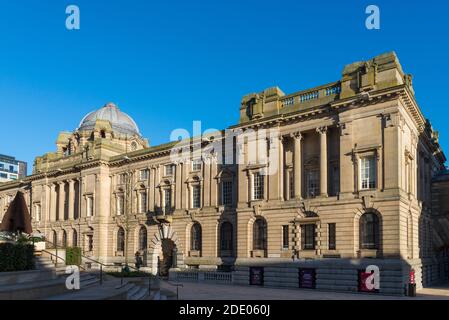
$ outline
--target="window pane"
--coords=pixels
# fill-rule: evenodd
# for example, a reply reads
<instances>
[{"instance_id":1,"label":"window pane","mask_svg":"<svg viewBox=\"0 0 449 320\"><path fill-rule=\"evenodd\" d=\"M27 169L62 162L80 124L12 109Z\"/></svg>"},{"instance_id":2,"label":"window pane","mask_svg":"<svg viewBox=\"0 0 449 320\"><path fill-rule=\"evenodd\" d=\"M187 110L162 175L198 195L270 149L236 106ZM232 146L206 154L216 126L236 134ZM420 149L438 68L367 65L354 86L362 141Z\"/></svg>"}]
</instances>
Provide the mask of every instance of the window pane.
<instances>
[{"instance_id":1,"label":"window pane","mask_svg":"<svg viewBox=\"0 0 449 320\"><path fill-rule=\"evenodd\" d=\"M224 181L222 184L222 189L223 205L232 205L233 199L232 195L233 191L233 185L232 181Z\"/></svg>"},{"instance_id":2,"label":"window pane","mask_svg":"<svg viewBox=\"0 0 449 320\"><path fill-rule=\"evenodd\" d=\"M259 173L255 173L253 176L253 200L262 200L264 197L264 176Z\"/></svg>"},{"instance_id":3,"label":"window pane","mask_svg":"<svg viewBox=\"0 0 449 320\"><path fill-rule=\"evenodd\" d=\"M192 207L195 208L200 208L201 204L201 195L200 186L193 186L192 193Z\"/></svg>"},{"instance_id":4,"label":"window pane","mask_svg":"<svg viewBox=\"0 0 449 320\"><path fill-rule=\"evenodd\" d=\"M328 247L329 245L329 250L335 250L336 248L336 225L335 223L331 223L327 226L329 226L329 233L328 238L329 236L329 242Z\"/></svg>"},{"instance_id":5,"label":"window pane","mask_svg":"<svg viewBox=\"0 0 449 320\"><path fill-rule=\"evenodd\" d=\"M288 249L289 247L289 227L288 225L284 225L283 227L282 225L283 239L283 249Z\"/></svg>"}]
</instances>

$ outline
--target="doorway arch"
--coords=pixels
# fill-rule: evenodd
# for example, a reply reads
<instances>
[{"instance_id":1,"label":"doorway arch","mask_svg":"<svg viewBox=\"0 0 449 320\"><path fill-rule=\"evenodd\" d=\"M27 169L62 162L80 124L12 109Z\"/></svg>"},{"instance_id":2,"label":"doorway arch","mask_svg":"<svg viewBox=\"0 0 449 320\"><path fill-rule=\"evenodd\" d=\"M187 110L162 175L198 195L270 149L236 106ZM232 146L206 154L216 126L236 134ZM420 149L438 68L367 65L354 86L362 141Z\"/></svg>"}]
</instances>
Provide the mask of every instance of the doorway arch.
<instances>
[{"instance_id":1,"label":"doorway arch","mask_svg":"<svg viewBox=\"0 0 449 320\"><path fill-rule=\"evenodd\" d=\"M173 265L178 256L182 255L181 246L175 231L171 227L170 225L158 225L158 231L153 235L149 244L148 259L149 259L148 263L151 270L152 274L160 274L163 276L168 276L168 271Z\"/></svg>"}]
</instances>

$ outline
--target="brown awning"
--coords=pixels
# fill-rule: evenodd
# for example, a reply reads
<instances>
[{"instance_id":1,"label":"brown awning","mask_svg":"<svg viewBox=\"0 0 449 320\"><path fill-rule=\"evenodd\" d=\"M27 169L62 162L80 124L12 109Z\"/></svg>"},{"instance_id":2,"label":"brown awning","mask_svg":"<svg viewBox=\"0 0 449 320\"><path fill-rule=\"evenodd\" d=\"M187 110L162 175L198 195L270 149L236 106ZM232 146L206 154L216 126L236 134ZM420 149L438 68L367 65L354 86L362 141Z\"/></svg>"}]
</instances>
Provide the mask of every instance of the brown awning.
<instances>
[{"instance_id":1,"label":"brown awning","mask_svg":"<svg viewBox=\"0 0 449 320\"><path fill-rule=\"evenodd\" d=\"M18 191L15 198L10 204L3 218L2 222L0 226L0 231L10 232L14 232L14 233L19 231L27 234L31 234L32 232L31 218L24 196L22 192Z\"/></svg>"}]
</instances>

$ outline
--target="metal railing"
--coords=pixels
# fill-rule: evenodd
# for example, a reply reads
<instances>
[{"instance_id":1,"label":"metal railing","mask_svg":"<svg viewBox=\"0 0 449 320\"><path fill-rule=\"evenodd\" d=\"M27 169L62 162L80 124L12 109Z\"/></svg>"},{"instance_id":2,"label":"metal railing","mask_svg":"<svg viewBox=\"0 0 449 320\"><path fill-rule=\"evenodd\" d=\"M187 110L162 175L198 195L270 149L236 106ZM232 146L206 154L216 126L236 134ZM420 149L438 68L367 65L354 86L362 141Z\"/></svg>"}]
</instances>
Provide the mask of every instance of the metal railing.
<instances>
[{"instance_id":1,"label":"metal railing","mask_svg":"<svg viewBox=\"0 0 449 320\"><path fill-rule=\"evenodd\" d=\"M66 263L66 260L58 255L58 248L61 250L65 250L68 248L65 246L58 247L58 245L44 238L43 241L51 245L55 252L54 254L45 249L41 251L55 257L55 266L57 269L58 263L58 259L59 259ZM99 265L100 270L100 285L104 284L103 283L103 276L104 268L113 267L117 267L117 265L110 265L103 263L99 261L83 255L84 254L80 254L81 258L81 264L83 259L87 260ZM121 270L121 286L123 286L124 280L124 269L127 268L135 270L139 272L141 271L137 268L126 264L125 265ZM151 288L151 283L152 275L148 273L148 289L150 294ZM80 268L89 273L88 269L80 265L76 265ZM33 247L35 242L35 240L33 237Z\"/></svg>"}]
</instances>

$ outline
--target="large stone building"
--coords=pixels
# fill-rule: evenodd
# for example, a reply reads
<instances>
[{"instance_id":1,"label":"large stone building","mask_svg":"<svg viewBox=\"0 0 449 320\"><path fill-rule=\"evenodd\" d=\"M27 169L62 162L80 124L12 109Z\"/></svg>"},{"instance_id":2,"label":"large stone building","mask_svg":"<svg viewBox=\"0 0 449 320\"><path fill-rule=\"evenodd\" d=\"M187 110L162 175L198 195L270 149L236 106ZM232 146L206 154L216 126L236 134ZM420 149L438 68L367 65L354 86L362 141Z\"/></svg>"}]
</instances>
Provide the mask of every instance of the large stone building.
<instances>
[{"instance_id":1,"label":"large stone building","mask_svg":"<svg viewBox=\"0 0 449 320\"><path fill-rule=\"evenodd\" d=\"M445 169L445 157L438 144L438 136L421 112L415 99L411 76L404 73L396 55L389 52L365 62L358 62L345 66L340 81L287 95L276 87L245 96L241 102L239 124L207 135L152 147L142 137L134 121L111 103L86 116L75 131L59 134L56 152L36 158L33 174L22 181L0 185L0 216L5 212L9 199L20 189L26 192L32 214L34 228L58 244L83 247L83 253L107 264L133 262L135 251L141 251L151 272L166 273L175 261L177 268L234 270L234 282L248 285L253 267L264 267L264 285L297 287L302 270L313 269L317 289L358 290L360 271L370 264L380 267L380 292L401 294L413 268L419 288L445 276L446 266L433 245L434 224L432 216L432 179ZM184 150L201 150L200 154L177 155Z\"/></svg>"}]
</instances>

